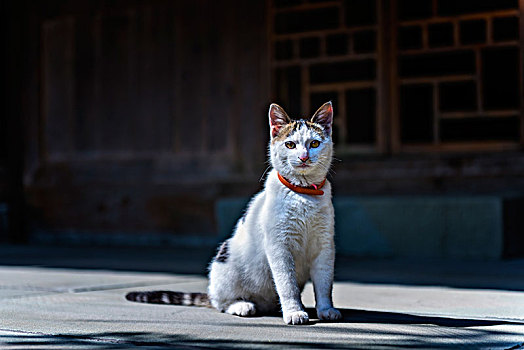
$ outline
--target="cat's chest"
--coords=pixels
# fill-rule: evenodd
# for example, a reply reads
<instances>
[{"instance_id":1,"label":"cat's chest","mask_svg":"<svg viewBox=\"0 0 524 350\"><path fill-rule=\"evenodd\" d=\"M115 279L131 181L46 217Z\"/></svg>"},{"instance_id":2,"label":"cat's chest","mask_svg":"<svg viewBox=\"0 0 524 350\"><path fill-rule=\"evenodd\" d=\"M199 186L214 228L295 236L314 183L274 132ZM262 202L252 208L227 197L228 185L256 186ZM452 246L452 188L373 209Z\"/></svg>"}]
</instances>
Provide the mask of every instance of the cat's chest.
<instances>
[{"instance_id":1,"label":"cat's chest","mask_svg":"<svg viewBox=\"0 0 524 350\"><path fill-rule=\"evenodd\" d=\"M294 217L301 218L304 220L310 221L315 220L322 208L322 201L315 197L309 198L303 195L293 193L287 197L287 201L284 204L286 208L286 213L288 217Z\"/></svg>"},{"instance_id":2,"label":"cat's chest","mask_svg":"<svg viewBox=\"0 0 524 350\"><path fill-rule=\"evenodd\" d=\"M287 247L293 256L298 281L305 281L308 279L311 256L316 256L320 248L318 242L321 241L320 236L327 234L330 220L329 211L326 207L329 204L319 198L310 199L298 196L298 198L288 198L284 209L278 214L281 218L281 224L278 230L279 234L283 237Z\"/></svg>"},{"instance_id":3,"label":"cat's chest","mask_svg":"<svg viewBox=\"0 0 524 350\"><path fill-rule=\"evenodd\" d=\"M282 185L275 176L268 178L268 184L264 198L265 208L263 216L269 229L279 235L288 233L293 235L308 236L312 232L318 231L322 227L328 227L333 220L333 213L331 201L331 186L328 181L323 188L324 195L312 195L297 193Z\"/></svg>"},{"instance_id":4,"label":"cat's chest","mask_svg":"<svg viewBox=\"0 0 524 350\"><path fill-rule=\"evenodd\" d=\"M279 219L281 225L291 232L299 234L306 234L317 226L322 225L329 219L329 203L323 198L307 196L293 193L289 193L283 198L276 207L274 213L274 217Z\"/></svg>"}]
</instances>

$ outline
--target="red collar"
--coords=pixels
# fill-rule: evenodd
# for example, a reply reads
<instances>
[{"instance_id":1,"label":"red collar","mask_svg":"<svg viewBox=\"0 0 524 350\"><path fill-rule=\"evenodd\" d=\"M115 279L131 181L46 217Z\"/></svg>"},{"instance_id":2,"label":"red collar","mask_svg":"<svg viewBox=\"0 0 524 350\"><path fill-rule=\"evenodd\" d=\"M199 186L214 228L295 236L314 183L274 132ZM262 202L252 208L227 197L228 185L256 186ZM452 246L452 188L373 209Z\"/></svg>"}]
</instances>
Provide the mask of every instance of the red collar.
<instances>
[{"instance_id":1,"label":"red collar","mask_svg":"<svg viewBox=\"0 0 524 350\"><path fill-rule=\"evenodd\" d=\"M307 187L297 186L292 184L277 172L278 177L282 184L283 184L290 189L295 192L303 194L314 195L323 195L324 193L321 189L324 185L326 181L326 179L325 179L318 185L314 185Z\"/></svg>"}]
</instances>

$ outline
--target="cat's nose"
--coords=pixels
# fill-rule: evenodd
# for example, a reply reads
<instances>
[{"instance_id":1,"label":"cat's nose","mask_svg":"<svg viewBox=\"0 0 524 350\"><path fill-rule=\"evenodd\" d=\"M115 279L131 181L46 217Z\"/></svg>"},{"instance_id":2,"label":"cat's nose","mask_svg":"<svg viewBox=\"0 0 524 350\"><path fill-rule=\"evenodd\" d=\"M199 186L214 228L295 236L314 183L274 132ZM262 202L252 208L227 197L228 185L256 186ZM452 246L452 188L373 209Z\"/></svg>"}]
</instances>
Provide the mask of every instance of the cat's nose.
<instances>
[{"instance_id":1,"label":"cat's nose","mask_svg":"<svg viewBox=\"0 0 524 350\"><path fill-rule=\"evenodd\" d=\"M299 158L302 162L306 162L309 158L310 157L306 154L302 154L304 155L299 156Z\"/></svg>"}]
</instances>

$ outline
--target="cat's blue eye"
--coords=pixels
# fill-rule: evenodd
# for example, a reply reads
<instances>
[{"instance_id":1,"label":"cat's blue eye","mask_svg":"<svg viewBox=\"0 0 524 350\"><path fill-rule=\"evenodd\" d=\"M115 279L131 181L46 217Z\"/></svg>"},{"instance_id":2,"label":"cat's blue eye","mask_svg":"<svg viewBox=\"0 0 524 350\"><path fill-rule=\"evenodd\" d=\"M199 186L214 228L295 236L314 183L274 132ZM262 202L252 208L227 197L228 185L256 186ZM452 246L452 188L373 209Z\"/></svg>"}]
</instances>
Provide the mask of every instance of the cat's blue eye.
<instances>
[{"instance_id":1,"label":"cat's blue eye","mask_svg":"<svg viewBox=\"0 0 524 350\"><path fill-rule=\"evenodd\" d=\"M285 144L286 147L290 149L294 149L296 146L296 144L295 143L291 141L287 141Z\"/></svg>"},{"instance_id":2,"label":"cat's blue eye","mask_svg":"<svg viewBox=\"0 0 524 350\"><path fill-rule=\"evenodd\" d=\"M316 140L314 140L310 142L310 146L311 148L315 148L319 147L320 143L320 141Z\"/></svg>"}]
</instances>

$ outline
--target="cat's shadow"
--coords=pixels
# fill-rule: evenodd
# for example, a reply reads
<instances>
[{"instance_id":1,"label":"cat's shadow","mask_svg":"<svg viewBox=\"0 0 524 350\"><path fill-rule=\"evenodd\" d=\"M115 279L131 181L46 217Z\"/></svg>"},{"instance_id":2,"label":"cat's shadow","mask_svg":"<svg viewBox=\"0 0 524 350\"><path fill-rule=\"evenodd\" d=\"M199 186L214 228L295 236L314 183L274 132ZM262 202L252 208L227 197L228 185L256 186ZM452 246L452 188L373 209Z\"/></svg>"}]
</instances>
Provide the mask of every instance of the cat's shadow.
<instances>
[{"instance_id":1,"label":"cat's shadow","mask_svg":"<svg viewBox=\"0 0 524 350\"><path fill-rule=\"evenodd\" d=\"M337 321L323 321L318 319L315 308L306 308L306 311L310 317L309 325L333 323L349 323L390 324L399 325L404 324L409 325L428 324L445 327L459 327L461 328L470 327L491 326L509 324L522 324L501 320L483 320L463 318L458 318L439 316L432 316L416 315L405 313L381 311L374 311L338 308L342 315L342 319ZM283 317L278 313L272 313L264 316Z\"/></svg>"}]
</instances>

